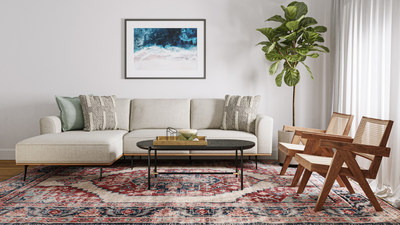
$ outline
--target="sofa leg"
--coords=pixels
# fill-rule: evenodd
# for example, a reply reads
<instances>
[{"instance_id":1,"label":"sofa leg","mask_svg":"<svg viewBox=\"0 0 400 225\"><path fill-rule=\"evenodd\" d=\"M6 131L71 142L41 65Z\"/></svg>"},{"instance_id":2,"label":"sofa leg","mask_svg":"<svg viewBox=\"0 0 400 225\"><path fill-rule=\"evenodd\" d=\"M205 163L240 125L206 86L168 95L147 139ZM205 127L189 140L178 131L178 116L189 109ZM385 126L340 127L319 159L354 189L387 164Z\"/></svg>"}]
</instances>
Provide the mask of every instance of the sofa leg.
<instances>
[{"instance_id":1,"label":"sofa leg","mask_svg":"<svg viewBox=\"0 0 400 225\"><path fill-rule=\"evenodd\" d=\"M131 170L133 170L134 160L134 156L131 156Z\"/></svg>"},{"instance_id":2,"label":"sofa leg","mask_svg":"<svg viewBox=\"0 0 400 225\"><path fill-rule=\"evenodd\" d=\"M27 171L28 165L24 165L24 174L23 181L27 180L26 179Z\"/></svg>"},{"instance_id":3,"label":"sofa leg","mask_svg":"<svg viewBox=\"0 0 400 225\"><path fill-rule=\"evenodd\" d=\"M103 172L103 167L100 167L100 178L99 178L101 181Z\"/></svg>"},{"instance_id":4,"label":"sofa leg","mask_svg":"<svg viewBox=\"0 0 400 225\"><path fill-rule=\"evenodd\" d=\"M124 160L126 160L126 156L124 154L123 159Z\"/></svg>"},{"instance_id":5,"label":"sofa leg","mask_svg":"<svg viewBox=\"0 0 400 225\"><path fill-rule=\"evenodd\" d=\"M256 169L258 169L258 159L256 154L255 159Z\"/></svg>"},{"instance_id":6,"label":"sofa leg","mask_svg":"<svg viewBox=\"0 0 400 225\"><path fill-rule=\"evenodd\" d=\"M192 156L189 156L189 161L193 160L192 159Z\"/></svg>"}]
</instances>

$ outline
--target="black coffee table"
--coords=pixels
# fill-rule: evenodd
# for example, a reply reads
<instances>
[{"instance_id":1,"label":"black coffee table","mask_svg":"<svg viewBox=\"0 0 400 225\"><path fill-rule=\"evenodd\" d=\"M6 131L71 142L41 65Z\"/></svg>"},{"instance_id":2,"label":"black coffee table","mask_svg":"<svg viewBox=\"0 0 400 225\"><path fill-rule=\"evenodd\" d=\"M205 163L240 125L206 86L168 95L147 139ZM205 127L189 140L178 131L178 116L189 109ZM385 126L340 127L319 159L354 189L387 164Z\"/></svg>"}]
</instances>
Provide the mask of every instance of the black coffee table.
<instances>
[{"instance_id":1,"label":"black coffee table","mask_svg":"<svg viewBox=\"0 0 400 225\"><path fill-rule=\"evenodd\" d=\"M238 150L241 154L241 171L240 175L241 185L241 190L243 190L243 151L251 148L255 146L255 143L250 141L231 139L207 139L207 145L178 145L174 146L166 145L153 145L153 140L140 141L136 145L140 148L148 150L148 189L150 189L150 185L151 183L150 179L151 175L151 161L150 159L151 151L154 151L155 159L155 163L154 174L156 178L158 174L233 174L238 175ZM202 150L206 151L225 150L235 150L236 154L235 162L236 170L235 172L157 172L157 151L166 151L168 150Z\"/></svg>"}]
</instances>

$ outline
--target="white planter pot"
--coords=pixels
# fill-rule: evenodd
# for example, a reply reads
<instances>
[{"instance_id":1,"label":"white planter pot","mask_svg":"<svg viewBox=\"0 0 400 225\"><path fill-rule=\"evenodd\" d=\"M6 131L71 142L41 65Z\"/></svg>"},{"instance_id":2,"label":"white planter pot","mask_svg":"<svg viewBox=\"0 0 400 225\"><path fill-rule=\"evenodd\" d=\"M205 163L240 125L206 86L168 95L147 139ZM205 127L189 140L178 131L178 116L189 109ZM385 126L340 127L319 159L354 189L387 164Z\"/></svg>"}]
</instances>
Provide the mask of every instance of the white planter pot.
<instances>
[{"instance_id":1,"label":"white planter pot","mask_svg":"<svg viewBox=\"0 0 400 225\"><path fill-rule=\"evenodd\" d=\"M278 133L278 143L281 142L287 143L291 143L292 139L294 135L294 132L292 131L283 131L279 130ZM278 159L279 163L283 164L286 156L285 154L278 150ZM290 165L298 165L298 163L293 158L290 163Z\"/></svg>"}]
</instances>

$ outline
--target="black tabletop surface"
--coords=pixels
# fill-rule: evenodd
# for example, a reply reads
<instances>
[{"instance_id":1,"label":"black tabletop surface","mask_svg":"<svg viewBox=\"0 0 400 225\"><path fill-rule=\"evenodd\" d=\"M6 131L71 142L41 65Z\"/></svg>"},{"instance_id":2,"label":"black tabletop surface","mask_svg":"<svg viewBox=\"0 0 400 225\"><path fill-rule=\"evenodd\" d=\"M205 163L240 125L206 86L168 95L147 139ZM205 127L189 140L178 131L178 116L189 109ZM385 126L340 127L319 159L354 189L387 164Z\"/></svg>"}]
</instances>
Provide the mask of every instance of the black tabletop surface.
<instances>
[{"instance_id":1,"label":"black tabletop surface","mask_svg":"<svg viewBox=\"0 0 400 225\"><path fill-rule=\"evenodd\" d=\"M178 145L174 146L160 145L153 145L153 140L148 140L137 142L137 146L140 148L144 149L148 149L150 146L152 150L234 150L238 149L238 150L242 148L243 150L248 149L249 149L255 146L255 143L251 141L240 140L232 139L207 139L207 145Z\"/></svg>"}]
</instances>

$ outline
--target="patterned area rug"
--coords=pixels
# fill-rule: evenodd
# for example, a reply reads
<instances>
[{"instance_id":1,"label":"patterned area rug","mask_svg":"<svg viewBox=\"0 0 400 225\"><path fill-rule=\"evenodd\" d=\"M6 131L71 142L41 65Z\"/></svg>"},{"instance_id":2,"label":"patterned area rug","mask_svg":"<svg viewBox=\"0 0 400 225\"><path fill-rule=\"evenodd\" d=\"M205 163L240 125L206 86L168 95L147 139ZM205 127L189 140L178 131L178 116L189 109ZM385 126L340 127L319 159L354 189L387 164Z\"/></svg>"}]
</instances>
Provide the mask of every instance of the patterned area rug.
<instances>
[{"instance_id":1,"label":"patterned area rug","mask_svg":"<svg viewBox=\"0 0 400 225\"><path fill-rule=\"evenodd\" d=\"M252 224L285 223L303 224L338 223L383 224L400 223L400 211L383 201L379 200L384 211L376 212L359 187L355 187L357 194L350 195L346 189L335 185L321 212L312 211L324 180L321 176L313 175L304 194L296 195L296 188L288 187L296 169L289 168L287 176L278 176L280 166L276 163L259 162L257 170L253 161L245 161L244 190L240 190L240 180L233 175L160 175L152 180L151 190L147 190L147 167L144 161L137 161L132 171L128 161L122 161L104 169L103 179L99 180L99 169L94 167L37 167L29 171L26 183L22 181L22 174L0 183L0 223L118 223L122 224L126 223L199 224ZM210 161L204 160L182 161L161 160L159 171L234 171L234 161Z\"/></svg>"}]
</instances>

